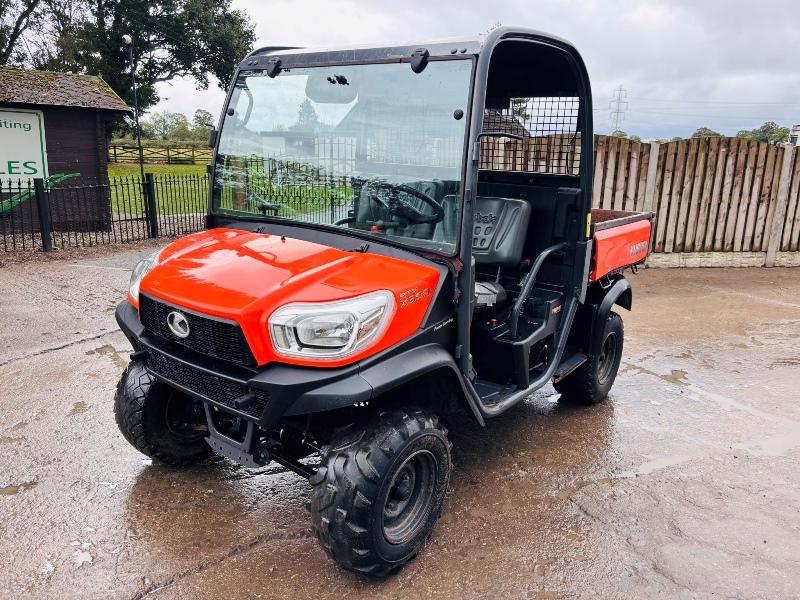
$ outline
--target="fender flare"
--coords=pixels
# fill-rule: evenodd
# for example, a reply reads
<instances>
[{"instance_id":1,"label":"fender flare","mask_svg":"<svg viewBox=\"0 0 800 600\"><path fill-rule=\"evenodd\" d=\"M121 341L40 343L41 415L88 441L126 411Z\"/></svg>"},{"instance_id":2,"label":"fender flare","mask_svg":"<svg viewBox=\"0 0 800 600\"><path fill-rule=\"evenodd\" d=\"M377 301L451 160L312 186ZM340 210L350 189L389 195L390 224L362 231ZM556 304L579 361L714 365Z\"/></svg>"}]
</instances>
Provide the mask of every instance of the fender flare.
<instances>
[{"instance_id":1,"label":"fender flare","mask_svg":"<svg viewBox=\"0 0 800 600\"><path fill-rule=\"evenodd\" d=\"M480 425L484 425L485 421L473 395L466 384L451 352L439 344L427 344L415 347L393 356L361 371L359 375L370 384L373 390L373 398L383 393L426 374L442 368L449 369L455 377L460 387L462 398Z\"/></svg>"},{"instance_id":2,"label":"fender flare","mask_svg":"<svg viewBox=\"0 0 800 600\"><path fill-rule=\"evenodd\" d=\"M598 321L601 317L603 321L607 318L612 309L613 305L617 304L630 311L632 308L632 290L629 281L623 277L617 280L606 292L598 307L597 312Z\"/></svg>"},{"instance_id":3,"label":"fender flare","mask_svg":"<svg viewBox=\"0 0 800 600\"><path fill-rule=\"evenodd\" d=\"M609 288L606 289L601 301L596 306L594 316L592 321L591 342L590 351L592 355L598 354L600 340L595 334L597 328L604 325L609 316L614 305L619 305L629 311L632 309L632 291L629 281L623 277L619 277Z\"/></svg>"},{"instance_id":4,"label":"fender flare","mask_svg":"<svg viewBox=\"0 0 800 600\"><path fill-rule=\"evenodd\" d=\"M451 352L439 344L424 344L382 359L371 365L360 368L358 373L318 389L307 392L295 401L286 414L301 414L324 411L349 406L358 401L376 398L380 395L430 372L443 368L450 369L458 381L464 399L479 423L483 426L483 419L474 399L468 391ZM353 389L360 390L360 394L354 396Z\"/></svg>"}]
</instances>

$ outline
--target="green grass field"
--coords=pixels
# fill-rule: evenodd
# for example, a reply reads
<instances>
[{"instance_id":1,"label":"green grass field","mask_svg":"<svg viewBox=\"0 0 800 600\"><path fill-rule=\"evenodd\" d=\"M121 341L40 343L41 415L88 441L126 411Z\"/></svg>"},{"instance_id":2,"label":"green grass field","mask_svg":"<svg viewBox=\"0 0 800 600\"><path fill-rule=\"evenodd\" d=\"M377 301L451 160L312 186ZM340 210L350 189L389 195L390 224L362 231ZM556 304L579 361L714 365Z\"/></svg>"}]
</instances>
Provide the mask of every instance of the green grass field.
<instances>
[{"instance_id":1,"label":"green grass field","mask_svg":"<svg viewBox=\"0 0 800 600\"><path fill-rule=\"evenodd\" d=\"M208 188L205 165L187 165L145 164L145 173L153 173L155 177L155 189L158 214L165 215L207 212ZM291 185L274 185L264 178L263 174L254 168L250 174L256 191L266 201L284 205L280 214L287 217L328 213L334 211L341 212L342 206L349 205L353 190L346 186L337 186L332 189ZM111 195L112 211L117 214L139 216L144 214L139 165L134 163L110 163L108 171L111 185ZM258 213L256 204L243 198L234 199L234 187L226 186L222 193L222 207L234 211Z\"/></svg>"},{"instance_id":2,"label":"green grass field","mask_svg":"<svg viewBox=\"0 0 800 600\"><path fill-rule=\"evenodd\" d=\"M155 177L155 185L158 214L202 213L206 211L208 194L208 185L205 177L206 165L185 165L145 164L145 173L153 173ZM117 214L140 215L144 214L144 209L140 182L140 170L138 164L110 163L108 171L111 188L112 211Z\"/></svg>"},{"instance_id":3,"label":"green grass field","mask_svg":"<svg viewBox=\"0 0 800 600\"><path fill-rule=\"evenodd\" d=\"M206 165L179 165L157 164L149 164L145 163L145 173L153 173L157 175L201 175L206 173ZM124 176L131 177L140 177L140 170L139 165L134 163L109 163L108 170L108 174L111 179Z\"/></svg>"}]
</instances>

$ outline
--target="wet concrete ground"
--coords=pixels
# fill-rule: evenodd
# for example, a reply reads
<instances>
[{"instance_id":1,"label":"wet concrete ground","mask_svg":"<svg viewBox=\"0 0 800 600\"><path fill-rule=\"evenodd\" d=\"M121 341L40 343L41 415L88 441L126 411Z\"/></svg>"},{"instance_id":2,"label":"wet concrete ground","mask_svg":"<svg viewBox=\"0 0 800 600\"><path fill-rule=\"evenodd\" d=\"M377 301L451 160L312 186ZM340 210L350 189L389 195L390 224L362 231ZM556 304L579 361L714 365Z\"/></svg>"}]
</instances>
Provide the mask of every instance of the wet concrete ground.
<instances>
[{"instance_id":1,"label":"wet concrete ground","mask_svg":"<svg viewBox=\"0 0 800 600\"><path fill-rule=\"evenodd\" d=\"M582 410L561 406L551 388L481 429L467 420L451 425L455 467L443 517L421 556L397 575L378 583L341 571L328 561L309 534L307 482L277 467L249 471L218 460L184 472L152 465L125 442L114 424L111 397L130 350L113 321L113 308L126 287L129 269L143 249L85 259L15 264L0 268L0 593L3 597L160 598L235 597L349 598L484 597L541 598L794 598L800 591L800 269L649 270L634 278L634 312L625 313L626 344L622 370L607 404Z\"/></svg>"}]
</instances>

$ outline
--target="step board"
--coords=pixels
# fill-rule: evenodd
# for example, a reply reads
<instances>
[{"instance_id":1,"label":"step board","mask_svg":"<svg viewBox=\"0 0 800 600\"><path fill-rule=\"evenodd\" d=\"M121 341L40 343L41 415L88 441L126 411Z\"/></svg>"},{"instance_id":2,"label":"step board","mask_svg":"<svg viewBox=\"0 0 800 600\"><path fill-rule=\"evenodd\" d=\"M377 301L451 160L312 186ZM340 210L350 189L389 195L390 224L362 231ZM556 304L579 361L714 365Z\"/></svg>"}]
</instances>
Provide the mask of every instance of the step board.
<instances>
[{"instance_id":1,"label":"step board","mask_svg":"<svg viewBox=\"0 0 800 600\"><path fill-rule=\"evenodd\" d=\"M553 377L553 381L556 383L560 381L576 369L585 363L588 359L587 355L577 352L563 358Z\"/></svg>"},{"instance_id":2,"label":"step board","mask_svg":"<svg viewBox=\"0 0 800 600\"><path fill-rule=\"evenodd\" d=\"M488 406L494 404L510 393L516 390L516 386L509 384L503 385L484 380L476 379L473 384L483 404Z\"/></svg>"}]
</instances>

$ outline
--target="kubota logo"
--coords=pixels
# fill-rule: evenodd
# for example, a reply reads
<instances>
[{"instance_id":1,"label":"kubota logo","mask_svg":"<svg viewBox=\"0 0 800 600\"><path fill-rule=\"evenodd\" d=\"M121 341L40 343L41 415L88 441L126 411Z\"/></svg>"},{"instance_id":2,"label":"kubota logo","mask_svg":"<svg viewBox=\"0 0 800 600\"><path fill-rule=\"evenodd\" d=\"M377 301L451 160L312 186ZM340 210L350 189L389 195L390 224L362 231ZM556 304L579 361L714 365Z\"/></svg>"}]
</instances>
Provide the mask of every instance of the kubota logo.
<instances>
[{"instance_id":1,"label":"kubota logo","mask_svg":"<svg viewBox=\"0 0 800 600\"><path fill-rule=\"evenodd\" d=\"M630 256L634 256L646 250L649 244L648 240L637 243L630 246L629 253Z\"/></svg>"},{"instance_id":2,"label":"kubota logo","mask_svg":"<svg viewBox=\"0 0 800 600\"><path fill-rule=\"evenodd\" d=\"M495 214L491 213L486 214L476 211L474 219L475 223L484 224L493 224L497 222L497 217Z\"/></svg>"},{"instance_id":3,"label":"kubota logo","mask_svg":"<svg viewBox=\"0 0 800 600\"><path fill-rule=\"evenodd\" d=\"M167 316L167 325L173 334L182 339L187 338L190 332L188 320L183 314L177 311L172 311Z\"/></svg>"}]
</instances>

